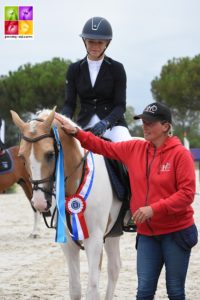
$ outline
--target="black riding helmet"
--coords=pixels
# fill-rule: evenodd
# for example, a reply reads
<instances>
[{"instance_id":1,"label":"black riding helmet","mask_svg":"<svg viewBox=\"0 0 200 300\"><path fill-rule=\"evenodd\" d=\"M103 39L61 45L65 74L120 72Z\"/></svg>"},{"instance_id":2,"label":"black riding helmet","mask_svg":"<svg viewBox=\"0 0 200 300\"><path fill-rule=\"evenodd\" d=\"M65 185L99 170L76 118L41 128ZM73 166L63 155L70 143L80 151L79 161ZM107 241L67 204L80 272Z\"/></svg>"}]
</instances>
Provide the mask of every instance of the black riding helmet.
<instances>
[{"instance_id":1,"label":"black riding helmet","mask_svg":"<svg viewBox=\"0 0 200 300\"><path fill-rule=\"evenodd\" d=\"M84 42L87 51L87 49L85 41L86 39L97 40L103 40L107 41L107 43L106 47L99 57L101 57L105 51L109 44L112 39L112 28L110 24L105 18L99 17L95 17L91 18L86 22L80 35L82 38Z\"/></svg>"},{"instance_id":2,"label":"black riding helmet","mask_svg":"<svg viewBox=\"0 0 200 300\"><path fill-rule=\"evenodd\" d=\"M110 24L105 18L99 17L94 17L92 18L91 18L86 22L80 35L83 39L103 40L108 40L108 41L112 40L112 28Z\"/></svg>"}]
</instances>

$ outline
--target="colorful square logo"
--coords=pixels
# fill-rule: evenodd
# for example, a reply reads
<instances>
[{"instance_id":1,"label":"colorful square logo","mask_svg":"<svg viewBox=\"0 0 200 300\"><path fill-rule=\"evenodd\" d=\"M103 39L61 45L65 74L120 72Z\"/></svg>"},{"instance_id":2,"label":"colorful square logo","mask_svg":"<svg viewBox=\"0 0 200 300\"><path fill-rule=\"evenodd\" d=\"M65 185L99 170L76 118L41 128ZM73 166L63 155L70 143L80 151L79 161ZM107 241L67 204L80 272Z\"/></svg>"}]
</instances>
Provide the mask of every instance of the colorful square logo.
<instances>
[{"instance_id":1,"label":"colorful square logo","mask_svg":"<svg viewBox=\"0 0 200 300\"><path fill-rule=\"evenodd\" d=\"M20 6L19 9L19 20L33 20L33 7L31 6Z\"/></svg>"},{"instance_id":2,"label":"colorful square logo","mask_svg":"<svg viewBox=\"0 0 200 300\"><path fill-rule=\"evenodd\" d=\"M33 25L31 21L19 21L19 35L33 35Z\"/></svg>"},{"instance_id":3,"label":"colorful square logo","mask_svg":"<svg viewBox=\"0 0 200 300\"><path fill-rule=\"evenodd\" d=\"M17 21L18 19L18 6L6 6L4 11L5 15L5 21Z\"/></svg>"},{"instance_id":4,"label":"colorful square logo","mask_svg":"<svg viewBox=\"0 0 200 300\"><path fill-rule=\"evenodd\" d=\"M4 30L5 38L10 38L8 39L15 38L21 39L26 38L33 38L33 6L5 6L4 9Z\"/></svg>"},{"instance_id":5,"label":"colorful square logo","mask_svg":"<svg viewBox=\"0 0 200 300\"><path fill-rule=\"evenodd\" d=\"M5 21L5 29L4 27L5 31L5 34L8 35L18 35L18 21Z\"/></svg>"}]
</instances>

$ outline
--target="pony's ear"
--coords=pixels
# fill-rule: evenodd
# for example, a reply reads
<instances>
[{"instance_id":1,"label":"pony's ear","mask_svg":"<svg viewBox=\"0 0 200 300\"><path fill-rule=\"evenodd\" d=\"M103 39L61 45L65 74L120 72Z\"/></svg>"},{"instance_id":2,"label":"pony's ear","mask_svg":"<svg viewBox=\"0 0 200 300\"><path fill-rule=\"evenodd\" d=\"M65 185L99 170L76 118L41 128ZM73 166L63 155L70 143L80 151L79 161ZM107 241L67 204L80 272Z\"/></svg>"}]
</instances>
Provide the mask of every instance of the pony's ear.
<instances>
[{"instance_id":1,"label":"pony's ear","mask_svg":"<svg viewBox=\"0 0 200 300\"><path fill-rule=\"evenodd\" d=\"M11 116L12 114L12 119L15 125L19 128L21 132L23 132L26 126L26 124L19 116L15 111L10 110Z\"/></svg>"},{"instance_id":2,"label":"pony's ear","mask_svg":"<svg viewBox=\"0 0 200 300\"><path fill-rule=\"evenodd\" d=\"M42 123L42 125L45 129L50 130L52 123L53 122L56 108L56 105L48 116L46 120Z\"/></svg>"}]
</instances>

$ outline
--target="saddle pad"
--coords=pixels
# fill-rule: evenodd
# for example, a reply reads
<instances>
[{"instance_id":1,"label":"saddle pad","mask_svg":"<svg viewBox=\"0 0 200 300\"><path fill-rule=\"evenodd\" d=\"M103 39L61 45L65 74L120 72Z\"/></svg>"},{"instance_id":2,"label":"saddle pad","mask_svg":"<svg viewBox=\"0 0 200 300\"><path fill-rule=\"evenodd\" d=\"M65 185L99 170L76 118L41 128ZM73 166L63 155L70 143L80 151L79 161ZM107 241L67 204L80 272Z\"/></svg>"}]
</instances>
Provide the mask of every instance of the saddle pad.
<instances>
[{"instance_id":1,"label":"saddle pad","mask_svg":"<svg viewBox=\"0 0 200 300\"><path fill-rule=\"evenodd\" d=\"M123 202L126 201L128 201L129 203L130 197L130 184L128 175L127 171L123 165L119 162L115 160L107 159L109 158L104 157L105 162L113 190L114 190L116 194L118 199Z\"/></svg>"},{"instance_id":2,"label":"saddle pad","mask_svg":"<svg viewBox=\"0 0 200 300\"><path fill-rule=\"evenodd\" d=\"M13 167L13 160L9 151L8 150L4 150L0 155L0 174L8 173L12 171Z\"/></svg>"}]
</instances>

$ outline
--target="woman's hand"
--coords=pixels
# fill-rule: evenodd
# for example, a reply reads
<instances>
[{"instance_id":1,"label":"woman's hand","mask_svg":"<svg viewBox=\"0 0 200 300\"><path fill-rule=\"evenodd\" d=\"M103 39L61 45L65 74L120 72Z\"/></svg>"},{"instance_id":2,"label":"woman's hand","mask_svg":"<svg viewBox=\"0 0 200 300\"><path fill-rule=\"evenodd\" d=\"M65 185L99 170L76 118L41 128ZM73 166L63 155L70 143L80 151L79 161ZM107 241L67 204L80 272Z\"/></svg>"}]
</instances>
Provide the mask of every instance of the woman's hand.
<instances>
[{"instance_id":1,"label":"woman's hand","mask_svg":"<svg viewBox=\"0 0 200 300\"><path fill-rule=\"evenodd\" d=\"M143 223L144 222L148 219L150 219L153 215L153 208L152 210L151 206L144 206L146 207L142 207L135 211L132 217L133 220L135 224L139 223Z\"/></svg>"},{"instance_id":2,"label":"woman's hand","mask_svg":"<svg viewBox=\"0 0 200 300\"><path fill-rule=\"evenodd\" d=\"M67 123L61 126L61 127L66 134L72 135L76 135L76 134L78 131L79 130L78 127L73 126L70 124Z\"/></svg>"},{"instance_id":3,"label":"woman's hand","mask_svg":"<svg viewBox=\"0 0 200 300\"><path fill-rule=\"evenodd\" d=\"M59 121L62 125L61 127L66 134L75 135L78 131L78 127L75 126L71 124L66 120L62 117L56 113L55 114L55 119Z\"/></svg>"}]
</instances>

